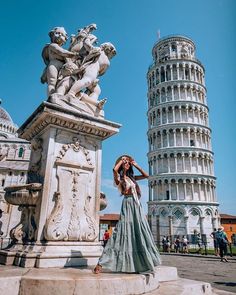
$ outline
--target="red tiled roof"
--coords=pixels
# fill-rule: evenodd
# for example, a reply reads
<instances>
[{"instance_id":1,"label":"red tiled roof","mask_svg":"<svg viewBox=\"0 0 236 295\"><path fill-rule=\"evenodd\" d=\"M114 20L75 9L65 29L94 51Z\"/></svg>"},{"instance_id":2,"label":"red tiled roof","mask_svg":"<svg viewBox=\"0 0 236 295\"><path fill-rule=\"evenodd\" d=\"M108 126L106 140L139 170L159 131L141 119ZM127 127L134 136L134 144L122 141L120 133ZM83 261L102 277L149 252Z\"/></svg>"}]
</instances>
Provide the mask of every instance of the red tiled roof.
<instances>
[{"instance_id":1,"label":"red tiled roof","mask_svg":"<svg viewBox=\"0 0 236 295\"><path fill-rule=\"evenodd\" d=\"M118 221L120 217L120 214L103 214L105 215L100 215L100 220L104 220L102 221L107 220L114 221Z\"/></svg>"},{"instance_id":2,"label":"red tiled roof","mask_svg":"<svg viewBox=\"0 0 236 295\"><path fill-rule=\"evenodd\" d=\"M221 219L236 219L236 216L227 214L220 214Z\"/></svg>"}]
</instances>

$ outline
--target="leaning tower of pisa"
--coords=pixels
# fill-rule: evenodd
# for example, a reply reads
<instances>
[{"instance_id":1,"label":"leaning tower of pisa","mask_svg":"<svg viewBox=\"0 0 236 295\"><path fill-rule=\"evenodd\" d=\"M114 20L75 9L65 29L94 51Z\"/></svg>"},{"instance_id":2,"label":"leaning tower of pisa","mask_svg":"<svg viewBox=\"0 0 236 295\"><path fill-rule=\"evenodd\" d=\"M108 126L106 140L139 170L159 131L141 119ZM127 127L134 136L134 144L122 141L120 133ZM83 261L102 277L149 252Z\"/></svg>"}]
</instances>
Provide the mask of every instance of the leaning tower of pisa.
<instances>
[{"instance_id":1,"label":"leaning tower of pisa","mask_svg":"<svg viewBox=\"0 0 236 295\"><path fill-rule=\"evenodd\" d=\"M161 241L163 236L170 236L172 240L178 235L187 235L191 243L200 231L203 240L211 245L212 240L209 236L214 227L218 227L219 221L218 205L215 190L215 179L213 165L213 154L211 144L211 130L209 126L209 121L204 74L204 68L200 61L195 58L195 45L192 40L186 37L177 35L165 37L159 40L152 49L153 63L149 68L147 76L148 82L148 132L149 150L148 154L149 170L149 195L148 210L149 220L154 237L157 243Z\"/></svg>"}]
</instances>

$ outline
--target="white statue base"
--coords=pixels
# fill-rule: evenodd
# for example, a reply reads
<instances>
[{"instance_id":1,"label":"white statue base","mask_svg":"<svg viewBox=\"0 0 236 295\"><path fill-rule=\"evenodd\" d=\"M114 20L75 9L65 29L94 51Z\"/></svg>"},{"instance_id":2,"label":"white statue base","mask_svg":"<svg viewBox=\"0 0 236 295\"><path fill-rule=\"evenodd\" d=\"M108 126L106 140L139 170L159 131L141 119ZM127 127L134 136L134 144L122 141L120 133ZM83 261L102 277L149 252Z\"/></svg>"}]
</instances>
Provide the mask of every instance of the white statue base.
<instances>
[{"instance_id":1,"label":"white statue base","mask_svg":"<svg viewBox=\"0 0 236 295\"><path fill-rule=\"evenodd\" d=\"M102 141L118 132L120 125L76 110L65 108L54 103L44 102L39 107L19 129L19 136L32 142L32 149L28 180L32 183L42 183L41 187L37 186L37 194L34 187L29 191L21 190L8 198L12 204L24 206L27 218L21 220L12 233L13 237L17 242L7 250L0 251L0 263L7 264L12 263L24 267L57 267L73 265L95 265L103 249L98 241L99 233L99 222L100 198Z\"/></svg>"},{"instance_id":2,"label":"white statue base","mask_svg":"<svg viewBox=\"0 0 236 295\"><path fill-rule=\"evenodd\" d=\"M2 266L0 274L0 294L5 294L7 289L8 294L15 295L66 295L109 295L113 294L126 295L134 294L161 295L165 294L172 295L181 295L185 294L192 295L221 294L222 291L212 289L209 283L178 278L177 269L174 267L169 267L163 266L157 267L153 274L102 273L98 275L92 274L92 270L88 268L69 268L30 269Z\"/></svg>"}]
</instances>

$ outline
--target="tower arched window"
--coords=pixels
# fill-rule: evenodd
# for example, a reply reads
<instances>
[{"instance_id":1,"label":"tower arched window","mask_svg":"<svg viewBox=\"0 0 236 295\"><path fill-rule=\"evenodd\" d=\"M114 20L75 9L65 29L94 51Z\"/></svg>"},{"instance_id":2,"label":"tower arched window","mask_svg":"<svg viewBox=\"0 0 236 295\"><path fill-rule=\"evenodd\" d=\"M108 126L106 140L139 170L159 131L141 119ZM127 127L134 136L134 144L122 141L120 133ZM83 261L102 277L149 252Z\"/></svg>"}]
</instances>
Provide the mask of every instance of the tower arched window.
<instances>
[{"instance_id":1,"label":"tower arched window","mask_svg":"<svg viewBox=\"0 0 236 295\"><path fill-rule=\"evenodd\" d=\"M19 151L18 152L18 157L21 158L23 157L24 150L23 147L20 147Z\"/></svg>"}]
</instances>

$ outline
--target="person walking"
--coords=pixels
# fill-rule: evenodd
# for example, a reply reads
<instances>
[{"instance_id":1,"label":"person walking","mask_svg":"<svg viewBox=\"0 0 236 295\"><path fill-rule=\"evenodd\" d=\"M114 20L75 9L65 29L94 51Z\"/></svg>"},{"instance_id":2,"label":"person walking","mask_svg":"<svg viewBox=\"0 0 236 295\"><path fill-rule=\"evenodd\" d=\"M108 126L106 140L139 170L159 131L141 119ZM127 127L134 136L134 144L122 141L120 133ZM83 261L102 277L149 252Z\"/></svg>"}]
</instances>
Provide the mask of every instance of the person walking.
<instances>
[{"instance_id":1,"label":"person walking","mask_svg":"<svg viewBox=\"0 0 236 295\"><path fill-rule=\"evenodd\" d=\"M224 231L224 227L221 226L218 230L216 234L216 236L217 242L219 246L219 250L220 254L221 262L228 262L227 255L227 251L228 239L226 233Z\"/></svg>"},{"instance_id":2,"label":"person walking","mask_svg":"<svg viewBox=\"0 0 236 295\"><path fill-rule=\"evenodd\" d=\"M184 254L188 253L188 240L186 236L184 235L182 239L183 248L183 252Z\"/></svg>"},{"instance_id":3,"label":"person walking","mask_svg":"<svg viewBox=\"0 0 236 295\"><path fill-rule=\"evenodd\" d=\"M170 253L171 248L171 244L168 236L167 235L166 242L166 252Z\"/></svg>"},{"instance_id":4,"label":"person walking","mask_svg":"<svg viewBox=\"0 0 236 295\"><path fill-rule=\"evenodd\" d=\"M232 246L232 239L233 235L229 236L228 234L227 239L228 237L228 241L229 253L230 257L233 257Z\"/></svg>"},{"instance_id":5,"label":"person walking","mask_svg":"<svg viewBox=\"0 0 236 295\"><path fill-rule=\"evenodd\" d=\"M110 236L108 230L105 230L103 237L103 247L105 248L106 245Z\"/></svg>"},{"instance_id":6,"label":"person walking","mask_svg":"<svg viewBox=\"0 0 236 295\"><path fill-rule=\"evenodd\" d=\"M143 212L139 199L141 195L140 189L137 181L148 177L148 175L130 156L124 155L117 160L113 169L115 183L123 197L122 205L120 214L120 218L106 246L93 271L95 274L99 274L102 270L102 268L107 269L113 272L135 273L150 272L154 272L156 266L161 265L161 260L145 215ZM136 168L142 175L134 175L133 168Z\"/></svg>"},{"instance_id":7,"label":"person walking","mask_svg":"<svg viewBox=\"0 0 236 295\"><path fill-rule=\"evenodd\" d=\"M198 254L202 254L202 241L201 234L199 233L197 233L197 237L196 237L198 249L197 252Z\"/></svg>"},{"instance_id":8,"label":"person walking","mask_svg":"<svg viewBox=\"0 0 236 295\"><path fill-rule=\"evenodd\" d=\"M163 236L162 241L162 246L163 252L166 252L167 250L167 244L166 240L167 240L166 236Z\"/></svg>"},{"instance_id":9,"label":"person walking","mask_svg":"<svg viewBox=\"0 0 236 295\"><path fill-rule=\"evenodd\" d=\"M178 235L175 240L174 245L175 253L179 253L180 247L180 238Z\"/></svg>"},{"instance_id":10,"label":"person walking","mask_svg":"<svg viewBox=\"0 0 236 295\"><path fill-rule=\"evenodd\" d=\"M219 247L216 237L217 230L215 227L214 230L210 235L213 239L214 247L215 256L218 256L219 254Z\"/></svg>"}]
</instances>

